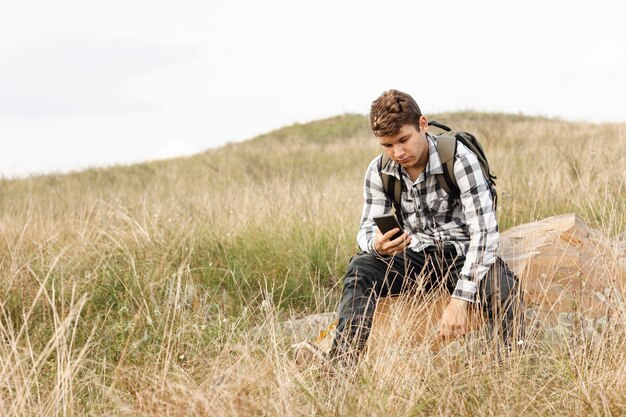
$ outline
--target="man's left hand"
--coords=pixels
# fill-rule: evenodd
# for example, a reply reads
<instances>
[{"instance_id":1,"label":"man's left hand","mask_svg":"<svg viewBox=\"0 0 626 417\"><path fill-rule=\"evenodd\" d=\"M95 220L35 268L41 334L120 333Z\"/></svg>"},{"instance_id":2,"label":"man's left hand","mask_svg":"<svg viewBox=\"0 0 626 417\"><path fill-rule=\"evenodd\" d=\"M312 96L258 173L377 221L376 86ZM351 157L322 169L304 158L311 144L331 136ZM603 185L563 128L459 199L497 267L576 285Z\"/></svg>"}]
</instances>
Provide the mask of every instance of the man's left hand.
<instances>
[{"instance_id":1,"label":"man's left hand","mask_svg":"<svg viewBox=\"0 0 626 417\"><path fill-rule=\"evenodd\" d=\"M441 318L438 333L438 338L446 340L459 337L467 333L469 322L468 317L469 311L469 302L460 299L452 298L445 309Z\"/></svg>"}]
</instances>

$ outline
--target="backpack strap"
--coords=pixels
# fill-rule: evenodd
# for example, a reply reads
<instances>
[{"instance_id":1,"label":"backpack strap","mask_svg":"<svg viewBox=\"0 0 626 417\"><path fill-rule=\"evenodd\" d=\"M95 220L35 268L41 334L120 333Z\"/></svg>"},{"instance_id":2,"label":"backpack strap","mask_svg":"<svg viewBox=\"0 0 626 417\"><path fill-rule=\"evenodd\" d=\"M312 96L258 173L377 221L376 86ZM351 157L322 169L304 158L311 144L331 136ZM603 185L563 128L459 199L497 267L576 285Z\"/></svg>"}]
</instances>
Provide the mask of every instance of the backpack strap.
<instances>
[{"instance_id":1,"label":"backpack strap","mask_svg":"<svg viewBox=\"0 0 626 417\"><path fill-rule=\"evenodd\" d=\"M428 126L434 126L438 128L447 132L451 132L451 128L438 122L434 120L430 120L428 123Z\"/></svg>"},{"instance_id":2,"label":"backpack strap","mask_svg":"<svg viewBox=\"0 0 626 417\"><path fill-rule=\"evenodd\" d=\"M438 136L436 142L437 152L441 161L443 169L443 175L435 175L440 186L449 194L459 192L458 185L454 173L454 158L456 154L457 146L457 140L455 136Z\"/></svg>"},{"instance_id":3,"label":"backpack strap","mask_svg":"<svg viewBox=\"0 0 626 417\"><path fill-rule=\"evenodd\" d=\"M387 154L383 152L379 164L379 171L383 186L383 192L390 197L397 218L401 226L403 226L401 212L402 181L401 183L396 177L382 172L383 167L386 166L390 159Z\"/></svg>"}]
</instances>

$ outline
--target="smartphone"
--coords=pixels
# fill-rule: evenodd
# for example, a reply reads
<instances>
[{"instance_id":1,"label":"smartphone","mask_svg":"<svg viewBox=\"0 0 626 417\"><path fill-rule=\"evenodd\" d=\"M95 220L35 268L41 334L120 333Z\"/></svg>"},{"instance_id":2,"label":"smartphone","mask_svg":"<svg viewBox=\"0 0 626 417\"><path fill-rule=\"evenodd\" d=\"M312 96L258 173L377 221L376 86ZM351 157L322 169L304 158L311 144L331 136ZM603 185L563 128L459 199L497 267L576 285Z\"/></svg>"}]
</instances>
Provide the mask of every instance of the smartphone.
<instances>
[{"instance_id":1,"label":"smartphone","mask_svg":"<svg viewBox=\"0 0 626 417\"><path fill-rule=\"evenodd\" d=\"M384 234L389 231L395 228L399 228L399 232L394 235L391 239L392 240L396 239L404 234L403 230L394 214L389 213L391 214L387 214L373 217L373 219L380 230Z\"/></svg>"}]
</instances>

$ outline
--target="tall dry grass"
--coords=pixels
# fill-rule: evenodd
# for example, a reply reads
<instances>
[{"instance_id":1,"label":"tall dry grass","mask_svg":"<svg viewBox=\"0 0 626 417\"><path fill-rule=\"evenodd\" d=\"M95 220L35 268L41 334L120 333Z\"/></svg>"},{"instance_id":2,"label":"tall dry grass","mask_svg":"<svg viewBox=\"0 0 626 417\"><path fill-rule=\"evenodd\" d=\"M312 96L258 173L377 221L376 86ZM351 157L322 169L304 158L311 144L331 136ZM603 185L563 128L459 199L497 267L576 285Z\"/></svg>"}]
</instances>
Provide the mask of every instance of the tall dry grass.
<instances>
[{"instance_id":1,"label":"tall dry grass","mask_svg":"<svg viewBox=\"0 0 626 417\"><path fill-rule=\"evenodd\" d=\"M366 165L379 151L363 117L349 115L305 125L296 125L243 143L230 145L190 158L13 181L0 180L0 367L0 415L534 415L618 415L626 413L626 329L623 306L600 339L587 342L565 339L557 341L536 340L532 352L511 357L499 364L488 354L474 352L430 358L419 345L389 350L388 357L365 359L351 379L329 378L313 369L299 369L290 359L290 346L297 337L282 324L287 318L334 310L343 269L356 249L354 239L360 214L362 176ZM626 224L626 169L624 125L597 125L504 115L457 113L437 115L438 120L479 134L499 180L499 218L502 229L562 212L574 212L611 237L623 232Z\"/></svg>"}]
</instances>

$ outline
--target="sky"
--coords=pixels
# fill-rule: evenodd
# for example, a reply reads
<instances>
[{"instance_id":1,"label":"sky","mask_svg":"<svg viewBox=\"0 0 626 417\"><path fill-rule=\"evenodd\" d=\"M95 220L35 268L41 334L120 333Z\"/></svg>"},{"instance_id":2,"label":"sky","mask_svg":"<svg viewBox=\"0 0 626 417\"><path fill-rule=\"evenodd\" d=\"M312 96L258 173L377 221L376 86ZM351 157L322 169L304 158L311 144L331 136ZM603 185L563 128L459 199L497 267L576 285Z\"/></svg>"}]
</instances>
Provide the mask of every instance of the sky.
<instances>
[{"instance_id":1,"label":"sky","mask_svg":"<svg viewBox=\"0 0 626 417\"><path fill-rule=\"evenodd\" d=\"M10 178L188 155L286 126L346 113L366 114L372 101L383 91L393 88L412 94L425 114L446 111L470 110L519 113L593 122L626 122L626 6L614 0L579 1L531 0L514 2L490 0L387 1L357 0L172 1L0 0L0 177Z\"/></svg>"}]
</instances>

